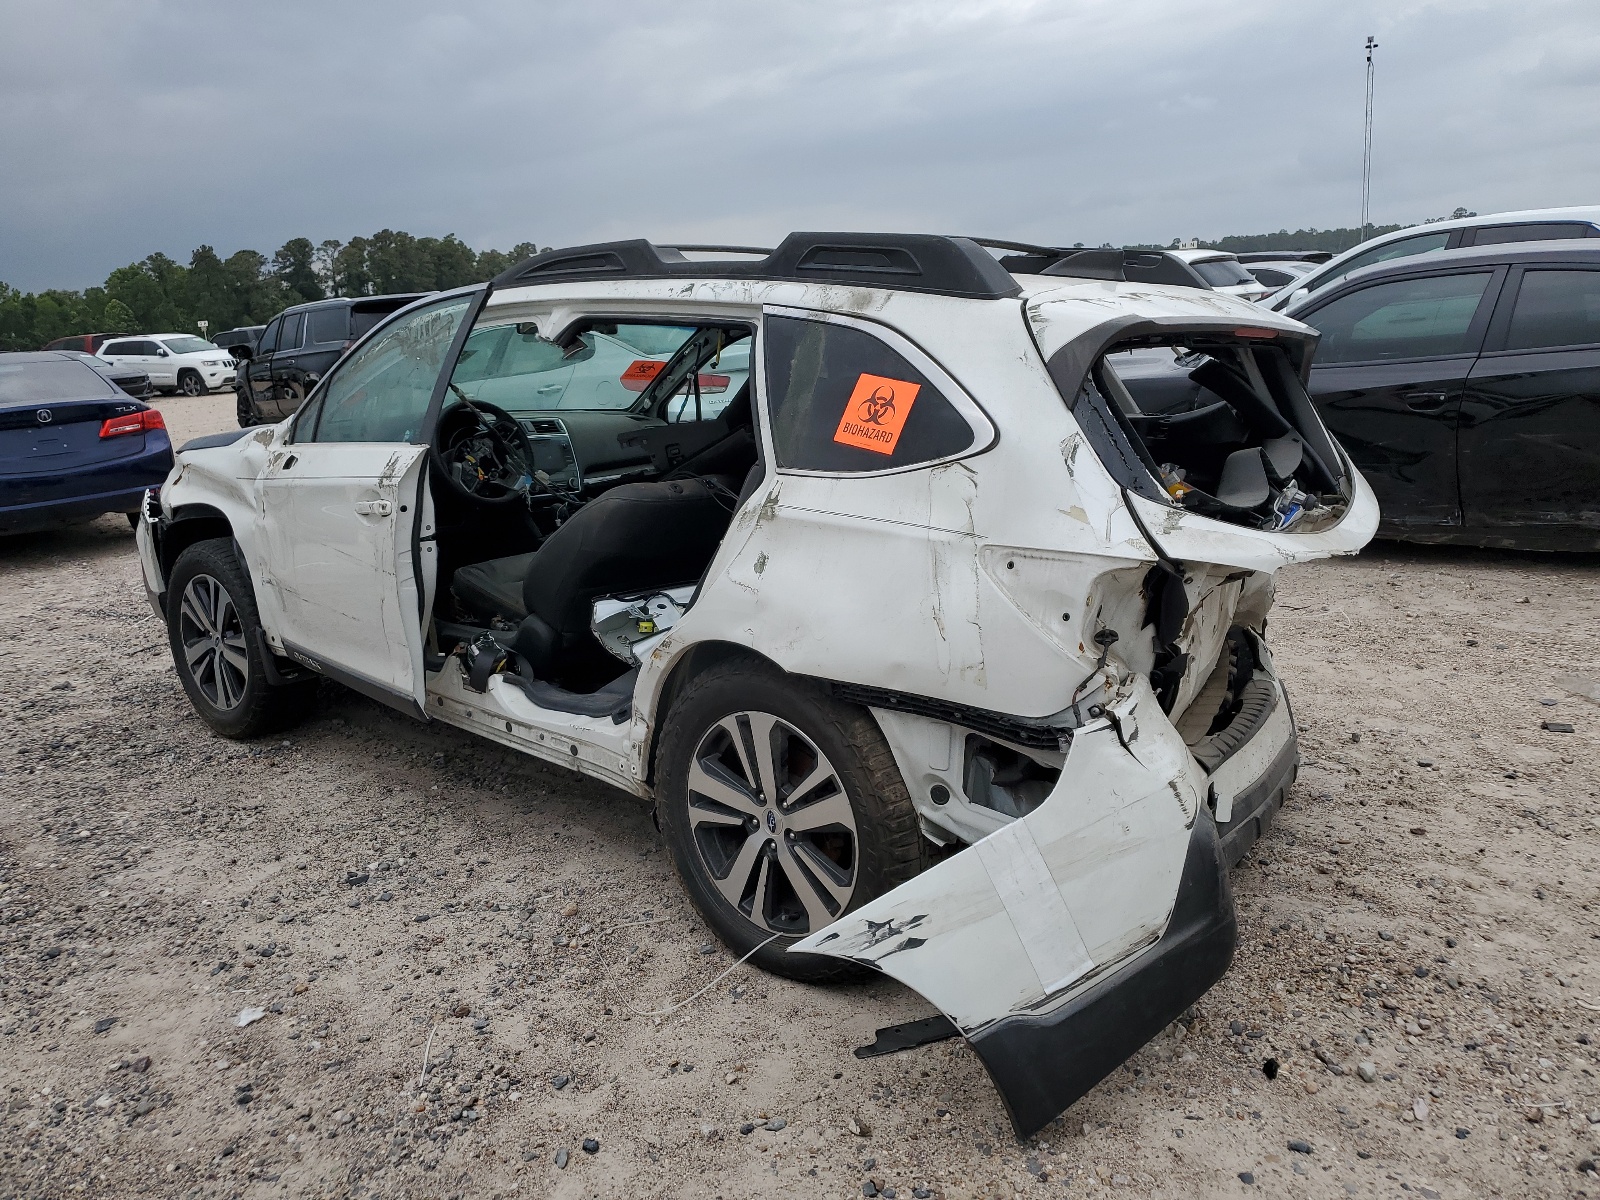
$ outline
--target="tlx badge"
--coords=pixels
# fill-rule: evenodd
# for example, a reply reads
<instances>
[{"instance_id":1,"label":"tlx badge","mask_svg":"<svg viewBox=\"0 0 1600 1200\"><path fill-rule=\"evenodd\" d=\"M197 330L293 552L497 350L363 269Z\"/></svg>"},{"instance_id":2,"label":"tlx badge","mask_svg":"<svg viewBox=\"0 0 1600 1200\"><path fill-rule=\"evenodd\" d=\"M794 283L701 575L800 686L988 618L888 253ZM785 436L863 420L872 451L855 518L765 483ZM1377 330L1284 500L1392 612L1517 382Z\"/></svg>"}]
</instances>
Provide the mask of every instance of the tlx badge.
<instances>
[{"instance_id":1,"label":"tlx badge","mask_svg":"<svg viewBox=\"0 0 1600 1200\"><path fill-rule=\"evenodd\" d=\"M893 453L922 384L863 373L858 378L833 437L835 442L887 455Z\"/></svg>"}]
</instances>

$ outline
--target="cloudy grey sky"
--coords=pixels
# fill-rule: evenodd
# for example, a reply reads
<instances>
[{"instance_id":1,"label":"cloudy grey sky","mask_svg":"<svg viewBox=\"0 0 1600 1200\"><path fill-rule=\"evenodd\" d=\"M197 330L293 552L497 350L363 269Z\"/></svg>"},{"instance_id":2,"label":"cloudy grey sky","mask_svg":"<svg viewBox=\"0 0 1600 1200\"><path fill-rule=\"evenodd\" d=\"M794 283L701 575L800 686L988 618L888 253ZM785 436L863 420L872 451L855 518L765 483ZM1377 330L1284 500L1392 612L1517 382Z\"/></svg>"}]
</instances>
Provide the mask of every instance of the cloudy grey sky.
<instances>
[{"instance_id":1,"label":"cloudy grey sky","mask_svg":"<svg viewBox=\"0 0 1600 1200\"><path fill-rule=\"evenodd\" d=\"M0 280L28 289L84 286L157 249L185 262L194 246L271 251L291 236L350 238L385 226L503 248L523 240L562 245L623 236L771 244L792 228L902 229L1100 244L1356 223L1359 214L1364 35L1380 39L1372 219L1414 221L1463 205L1482 211L1600 201L1600 5L1591 0L972 0L790 0L612 0L608 4L515 0L274 0L273 4L163 0L0 0Z\"/></svg>"}]
</instances>

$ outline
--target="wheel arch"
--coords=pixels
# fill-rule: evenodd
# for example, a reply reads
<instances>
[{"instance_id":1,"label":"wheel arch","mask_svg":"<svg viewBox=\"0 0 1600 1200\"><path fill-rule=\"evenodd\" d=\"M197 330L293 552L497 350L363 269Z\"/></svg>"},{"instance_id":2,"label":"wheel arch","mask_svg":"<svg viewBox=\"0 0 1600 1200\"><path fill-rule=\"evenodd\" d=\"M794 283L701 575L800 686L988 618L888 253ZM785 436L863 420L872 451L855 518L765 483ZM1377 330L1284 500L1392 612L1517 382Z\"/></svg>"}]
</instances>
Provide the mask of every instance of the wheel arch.
<instances>
[{"instance_id":1,"label":"wheel arch","mask_svg":"<svg viewBox=\"0 0 1600 1200\"><path fill-rule=\"evenodd\" d=\"M645 754L645 782L653 789L656 784L661 731L674 704L694 679L709 669L734 659L746 659L757 669L766 669L779 676L788 674L778 663L748 646L722 640L709 640L694 644L675 658L657 693L651 714L649 738Z\"/></svg>"},{"instance_id":2,"label":"wheel arch","mask_svg":"<svg viewBox=\"0 0 1600 1200\"><path fill-rule=\"evenodd\" d=\"M208 504L188 504L176 507L170 520L165 524L160 543L160 553L163 576L169 578L178 558L184 550L197 542L214 538L235 539L231 520L220 510Z\"/></svg>"}]
</instances>

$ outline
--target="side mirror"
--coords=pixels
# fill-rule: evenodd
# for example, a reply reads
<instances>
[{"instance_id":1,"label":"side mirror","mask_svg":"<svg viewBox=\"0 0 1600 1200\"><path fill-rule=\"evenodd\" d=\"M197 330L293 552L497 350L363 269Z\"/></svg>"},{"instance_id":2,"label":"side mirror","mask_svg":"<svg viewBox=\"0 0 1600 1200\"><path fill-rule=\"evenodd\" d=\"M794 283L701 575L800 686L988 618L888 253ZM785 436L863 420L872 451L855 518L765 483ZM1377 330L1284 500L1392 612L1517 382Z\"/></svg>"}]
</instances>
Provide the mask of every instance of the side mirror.
<instances>
[{"instance_id":1,"label":"side mirror","mask_svg":"<svg viewBox=\"0 0 1600 1200\"><path fill-rule=\"evenodd\" d=\"M235 360L244 361L251 359L254 356L252 350L248 343L244 343L228 348L228 352Z\"/></svg>"},{"instance_id":2,"label":"side mirror","mask_svg":"<svg viewBox=\"0 0 1600 1200\"><path fill-rule=\"evenodd\" d=\"M168 357L169 353L166 349L158 349L156 353L158 357Z\"/></svg>"}]
</instances>

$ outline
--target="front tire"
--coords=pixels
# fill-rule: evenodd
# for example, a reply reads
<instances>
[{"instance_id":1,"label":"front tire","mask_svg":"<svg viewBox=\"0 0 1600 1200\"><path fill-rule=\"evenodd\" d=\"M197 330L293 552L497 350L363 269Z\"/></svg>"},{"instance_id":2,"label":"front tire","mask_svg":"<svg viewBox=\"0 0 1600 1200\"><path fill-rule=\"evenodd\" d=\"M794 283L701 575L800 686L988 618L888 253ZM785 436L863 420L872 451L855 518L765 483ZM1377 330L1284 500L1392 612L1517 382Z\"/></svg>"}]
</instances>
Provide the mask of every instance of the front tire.
<instances>
[{"instance_id":1,"label":"front tire","mask_svg":"<svg viewBox=\"0 0 1600 1200\"><path fill-rule=\"evenodd\" d=\"M236 390L236 414L239 428L248 428L259 424L260 420L246 395L243 391Z\"/></svg>"},{"instance_id":2,"label":"front tire","mask_svg":"<svg viewBox=\"0 0 1600 1200\"><path fill-rule=\"evenodd\" d=\"M181 375L178 382L178 390L184 395L190 397L198 397L209 394L210 389L205 383L203 378L196 372L188 371Z\"/></svg>"},{"instance_id":3,"label":"front tire","mask_svg":"<svg viewBox=\"0 0 1600 1200\"><path fill-rule=\"evenodd\" d=\"M199 716L218 734L243 740L276 731L294 723L304 713L314 681L284 685L269 684L252 586L228 539L211 539L195 543L180 554L169 579L167 623L175 667L185 691Z\"/></svg>"},{"instance_id":4,"label":"front tire","mask_svg":"<svg viewBox=\"0 0 1600 1200\"><path fill-rule=\"evenodd\" d=\"M927 848L915 810L886 741L867 710L834 701L815 686L785 676L758 660L740 659L714 666L694 681L674 705L662 728L657 800L662 830L684 888L706 921L729 948L742 956L772 937L751 959L765 970L800 981L820 982L851 976L859 969L832 957L787 953L793 943L918 874L927 864Z\"/></svg>"}]
</instances>

